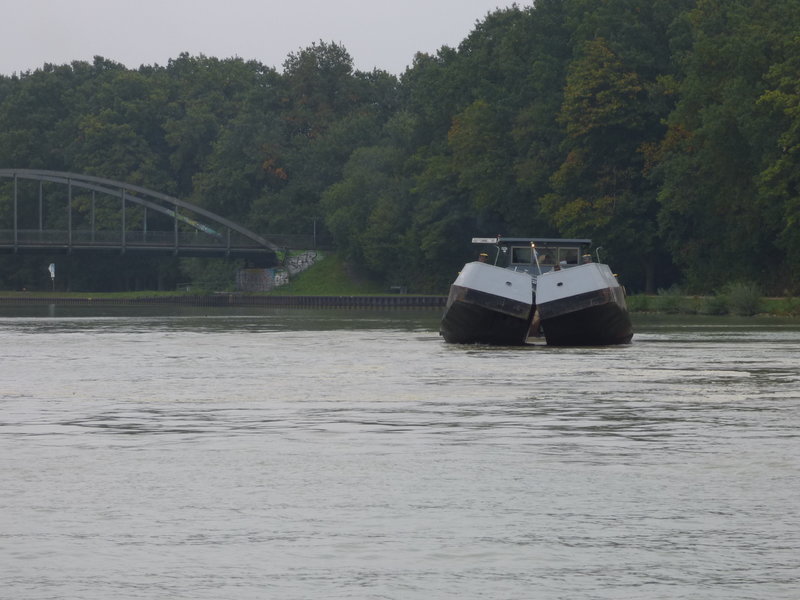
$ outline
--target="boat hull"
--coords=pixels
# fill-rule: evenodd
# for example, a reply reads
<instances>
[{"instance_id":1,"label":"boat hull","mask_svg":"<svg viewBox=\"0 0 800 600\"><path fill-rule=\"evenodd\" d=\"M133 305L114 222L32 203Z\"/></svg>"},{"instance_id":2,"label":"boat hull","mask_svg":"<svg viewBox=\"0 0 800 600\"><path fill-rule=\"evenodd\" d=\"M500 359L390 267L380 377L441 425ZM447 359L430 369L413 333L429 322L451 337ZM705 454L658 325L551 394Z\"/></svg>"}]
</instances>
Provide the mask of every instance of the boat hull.
<instances>
[{"instance_id":1,"label":"boat hull","mask_svg":"<svg viewBox=\"0 0 800 600\"><path fill-rule=\"evenodd\" d=\"M606 264L591 263L570 269L545 274L539 277L537 289L537 308L541 325L547 344L557 346L609 345L630 343L633 335L632 325L625 301L624 291Z\"/></svg>"},{"instance_id":2,"label":"boat hull","mask_svg":"<svg viewBox=\"0 0 800 600\"><path fill-rule=\"evenodd\" d=\"M620 288L606 288L560 301L559 313L551 313L546 305L539 306L542 331L549 346L585 346L626 344L631 342L633 335L631 320L626 306L624 302Z\"/></svg>"},{"instance_id":3,"label":"boat hull","mask_svg":"<svg viewBox=\"0 0 800 600\"><path fill-rule=\"evenodd\" d=\"M526 342L532 316L532 306L517 303L511 300L460 286L452 285L446 309L440 328L440 333L447 342L464 344L471 343L479 343L495 345L522 345Z\"/></svg>"},{"instance_id":4,"label":"boat hull","mask_svg":"<svg viewBox=\"0 0 800 600\"><path fill-rule=\"evenodd\" d=\"M440 326L440 334L448 343L477 343L497 345L523 345L526 341L533 313L533 295L530 275L518 273L490 265L475 262L466 264L451 287L445 311Z\"/></svg>"}]
</instances>

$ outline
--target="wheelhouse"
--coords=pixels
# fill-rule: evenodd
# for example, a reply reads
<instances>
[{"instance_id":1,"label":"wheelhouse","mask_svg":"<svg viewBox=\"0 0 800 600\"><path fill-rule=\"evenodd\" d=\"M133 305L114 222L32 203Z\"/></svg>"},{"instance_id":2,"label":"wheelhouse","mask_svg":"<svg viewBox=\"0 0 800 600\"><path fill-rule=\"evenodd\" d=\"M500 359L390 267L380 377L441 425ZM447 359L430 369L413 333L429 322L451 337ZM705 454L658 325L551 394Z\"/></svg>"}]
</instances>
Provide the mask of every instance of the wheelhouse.
<instances>
[{"instance_id":1,"label":"wheelhouse","mask_svg":"<svg viewBox=\"0 0 800 600\"><path fill-rule=\"evenodd\" d=\"M516 271L524 271L535 277L543 273L559 268L570 268L591 260L589 253L590 239L531 238L515 237L498 237L492 238L473 238L472 242L486 247L493 247L491 252L484 252L488 258L486 262Z\"/></svg>"}]
</instances>

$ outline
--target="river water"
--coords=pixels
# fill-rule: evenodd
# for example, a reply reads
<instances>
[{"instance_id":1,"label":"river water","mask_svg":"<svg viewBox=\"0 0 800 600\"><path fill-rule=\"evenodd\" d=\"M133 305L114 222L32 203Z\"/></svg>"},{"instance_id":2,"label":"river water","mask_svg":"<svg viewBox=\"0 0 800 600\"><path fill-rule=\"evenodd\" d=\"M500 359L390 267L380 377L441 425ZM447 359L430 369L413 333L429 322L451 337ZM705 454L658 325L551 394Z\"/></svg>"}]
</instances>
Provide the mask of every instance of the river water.
<instances>
[{"instance_id":1,"label":"river water","mask_svg":"<svg viewBox=\"0 0 800 600\"><path fill-rule=\"evenodd\" d=\"M607 348L500 348L444 345L437 333L438 311L257 310L0 306L0 599L439 598L621 599L797 599L800 592L800 321L638 318L633 345Z\"/></svg>"}]
</instances>

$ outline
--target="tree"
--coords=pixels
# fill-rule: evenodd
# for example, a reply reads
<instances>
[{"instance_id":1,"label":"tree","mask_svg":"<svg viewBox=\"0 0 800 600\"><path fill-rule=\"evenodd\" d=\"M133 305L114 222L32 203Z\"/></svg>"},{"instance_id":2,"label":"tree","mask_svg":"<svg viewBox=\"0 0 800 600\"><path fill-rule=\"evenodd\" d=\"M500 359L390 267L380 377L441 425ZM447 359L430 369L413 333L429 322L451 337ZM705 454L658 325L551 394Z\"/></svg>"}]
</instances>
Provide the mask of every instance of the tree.
<instances>
[{"instance_id":1,"label":"tree","mask_svg":"<svg viewBox=\"0 0 800 600\"><path fill-rule=\"evenodd\" d=\"M290 56L285 63L280 89L281 138L270 142L264 168L272 171L274 184L264 187L251 212L252 222L267 230L288 233L308 233L316 219L322 217L320 202L324 191L342 178L343 168L354 150L362 146L368 147L374 144L380 135L382 126L394 109L397 80L386 72L376 71L370 73L354 72L350 56L342 46L321 42Z\"/></svg>"},{"instance_id":2,"label":"tree","mask_svg":"<svg viewBox=\"0 0 800 600\"><path fill-rule=\"evenodd\" d=\"M504 128L492 106L484 100L477 100L455 117L448 135L448 144L453 156L453 168L458 177L459 186L469 193L476 214L496 212L513 222L516 206L516 185L513 168L513 157L509 150Z\"/></svg>"},{"instance_id":3,"label":"tree","mask_svg":"<svg viewBox=\"0 0 800 600\"><path fill-rule=\"evenodd\" d=\"M684 54L677 107L668 119L669 129L662 143L658 171L662 184L659 196L662 206L660 219L670 247L684 269L689 286L704 291L727 282L735 265L734 277L756 281L770 288L780 283L771 280L768 265L784 264L786 246L781 247L781 209L774 206L793 194L775 196L772 176L780 172L780 144L775 111L766 110L777 97L768 92L769 71L780 80L778 64L786 65L793 47L789 42L800 28L800 11L794 2L700 0L686 18L691 32L691 50Z\"/></svg>"},{"instance_id":4,"label":"tree","mask_svg":"<svg viewBox=\"0 0 800 600\"><path fill-rule=\"evenodd\" d=\"M396 259L386 253L396 255L402 251L398 244L399 237L405 230L411 212L403 205L403 196L397 183L398 169L401 159L397 149L385 145L359 148L352 153L345 167L342 180L332 185L325 191L321 207L326 215L326 224L338 246L344 251L347 258L380 273L395 266Z\"/></svg>"},{"instance_id":5,"label":"tree","mask_svg":"<svg viewBox=\"0 0 800 600\"><path fill-rule=\"evenodd\" d=\"M168 97L164 111L163 126L171 170L175 176L176 184L175 195L192 198L205 206L206 198L201 195L194 194L194 175L206 169L216 141L228 124L247 109L247 104L259 90L271 91L276 82L276 73L254 61L247 61L237 58L221 60L200 55L194 58L183 52L177 59L170 60L166 68L155 71L152 76L158 80Z\"/></svg>"},{"instance_id":6,"label":"tree","mask_svg":"<svg viewBox=\"0 0 800 600\"><path fill-rule=\"evenodd\" d=\"M776 246L786 253L785 263L772 258L764 266L776 280L773 287L778 293L797 294L800 290L796 282L800 281L800 37L785 40L780 54L783 58L772 65L766 76L767 88L758 100L759 106L764 107L774 121L774 147L766 148L763 168L758 178L760 207L764 220L772 226L777 235Z\"/></svg>"},{"instance_id":7,"label":"tree","mask_svg":"<svg viewBox=\"0 0 800 600\"><path fill-rule=\"evenodd\" d=\"M567 154L564 161L550 179L555 192L543 198L544 208L561 231L571 235L599 238L603 246L611 251L614 263L634 275L637 265L641 274L650 273L649 281L639 280L639 284L651 288L657 228L655 194L645 178L642 146L649 141L658 140L657 115L647 112L647 90L639 75L628 67L620 56L610 48L606 40L601 38L584 43L582 52L570 66L563 104L559 117L567 132L562 147ZM626 257L642 258L641 267L632 261L625 261Z\"/></svg>"},{"instance_id":8,"label":"tree","mask_svg":"<svg viewBox=\"0 0 800 600\"><path fill-rule=\"evenodd\" d=\"M285 100L286 108L285 117L290 124L289 134L315 138L328 128L337 118L350 110L357 99L353 87L353 61L346 49L340 45L321 41L295 53L291 53L283 64L286 96Z\"/></svg>"}]
</instances>

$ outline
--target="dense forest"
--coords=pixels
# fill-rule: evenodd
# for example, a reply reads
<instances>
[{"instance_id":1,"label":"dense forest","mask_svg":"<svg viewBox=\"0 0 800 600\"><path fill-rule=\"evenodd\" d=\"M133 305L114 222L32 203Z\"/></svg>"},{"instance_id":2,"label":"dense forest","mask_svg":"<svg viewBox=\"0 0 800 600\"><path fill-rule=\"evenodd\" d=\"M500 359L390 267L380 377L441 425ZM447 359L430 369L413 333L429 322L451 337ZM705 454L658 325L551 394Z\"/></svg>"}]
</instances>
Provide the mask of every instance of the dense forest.
<instances>
[{"instance_id":1,"label":"dense forest","mask_svg":"<svg viewBox=\"0 0 800 600\"><path fill-rule=\"evenodd\" d=\"M700 294L737 280L758 283L767 294L800 292L800 3L796 0L537 0L532 7L513 7L488 14L456 48L443 47L434 55L419 53L400 77L381 71L359 72L343 45L320 41L287 56L281 70L253 61L181 55L166 64L130 69L103 57L0 78L0 167L71 171L135 183L196 203L263 234L308 234L314 225L352 265L391 286L401 285L415 292L444 292L463 261L473 258L470 237L500 234L591 238L631 290L652 292L676 285ZM85 259L83 286L94 289L131 287L133 279L116 277L119 258ZM41 279L41 259L0 256L0 286L14 288ZM176 261L130 260L125 269L159 273L158 286L191 276L191 267ZM0 230L9 221L8 203L0 200Z\"/></svg>"}]
</instances>

